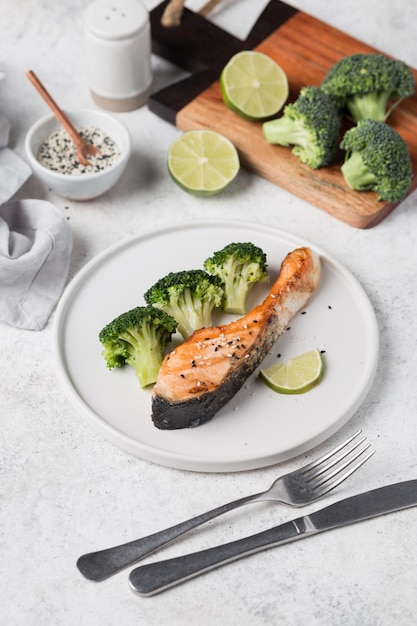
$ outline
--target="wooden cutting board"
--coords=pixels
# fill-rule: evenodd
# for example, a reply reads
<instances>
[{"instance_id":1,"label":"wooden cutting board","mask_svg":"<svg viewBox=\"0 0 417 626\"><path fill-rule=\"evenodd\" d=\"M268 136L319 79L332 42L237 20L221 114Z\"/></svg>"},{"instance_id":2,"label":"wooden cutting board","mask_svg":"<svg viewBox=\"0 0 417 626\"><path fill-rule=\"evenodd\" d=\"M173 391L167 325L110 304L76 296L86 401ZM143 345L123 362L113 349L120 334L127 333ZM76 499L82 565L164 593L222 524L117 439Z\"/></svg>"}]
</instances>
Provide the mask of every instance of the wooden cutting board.
<instances>
[{"instance_id":1,"label":"wooden cutting board","mask_svg":"<svg viewBox=\"0 0 417 626\"><path fill-rule=\"evenodd\" d=\"M308 85L319 85L330 67L342 57L359 52L376 52L378 51L313 17L278 0L271 0L244 42L239 40L202 17L186 9L179 27L164 28L160 22L166 1L151 11L151 20L153 52L190 72L190 76L152 95L148 107L156 114L184 131L199 128L212 129L229 138L239 151L242 165L357 229L373 227L386 217L399 203L377 202L375 192L354 192L347 187L340 171L343 156L341 152L332 166L314 170L302 164L291 153L291 149L267 144L262 135L262 123L245 120L228 109L222 99L218 78L222 69L233 54L244 49L255 49L268 55L279 63L287 75L290 88L289 101L295 100L301 87ZM417 173L417 95L402 102L389 118L389 122L402 136L408 144L414 172ZM417 178L415 174L409 194L417 187ZM417 80L417 71L412 69Z\"/></svg>"}]
</instances>

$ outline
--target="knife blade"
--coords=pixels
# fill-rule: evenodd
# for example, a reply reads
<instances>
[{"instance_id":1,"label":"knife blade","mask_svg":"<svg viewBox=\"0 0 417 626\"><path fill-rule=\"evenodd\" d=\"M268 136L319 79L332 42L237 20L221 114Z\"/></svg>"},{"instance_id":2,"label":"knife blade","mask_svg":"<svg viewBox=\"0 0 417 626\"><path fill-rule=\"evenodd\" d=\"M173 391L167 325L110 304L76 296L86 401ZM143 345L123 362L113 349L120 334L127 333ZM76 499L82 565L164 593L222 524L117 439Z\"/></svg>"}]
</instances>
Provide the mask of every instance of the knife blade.
<instances>
[{"instance_id":1,"label":"knife blade","mask_svg":"<svg viewBox=\"0 0 417 626\"><path fill-rule=\"evenodd\" d=\"M137 567L130 573L129 580L130 587L141 596L151 596L201 574L257 552L311 536L322 532L411 507L417 506L417 480L415 479L389 485L365 492L339 501L314 512L245 538L194 553Z\"/></svg>"}]
</instances>

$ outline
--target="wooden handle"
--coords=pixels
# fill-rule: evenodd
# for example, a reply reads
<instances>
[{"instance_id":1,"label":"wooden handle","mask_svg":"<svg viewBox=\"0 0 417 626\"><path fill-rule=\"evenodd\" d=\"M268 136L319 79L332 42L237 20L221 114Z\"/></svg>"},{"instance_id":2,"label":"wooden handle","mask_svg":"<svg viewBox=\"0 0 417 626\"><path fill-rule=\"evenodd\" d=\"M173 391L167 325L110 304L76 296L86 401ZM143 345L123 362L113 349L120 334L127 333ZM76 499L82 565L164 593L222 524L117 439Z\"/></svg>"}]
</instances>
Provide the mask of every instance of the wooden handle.
<instances>
[{"instance_id":1,"label":"wooden handle","mask_svg":"<svg viewBox=\"0 0 417 626\"><path fill-rule=\"evenodd\" d=\"M184 0L171 0L168 4L165 9L161 19L161 24L165 27L169 28L180 25L183 13L184 7Z\"/></svg>"},{"instance_id":2,"label":"wooden handle","mask_svg":"<svg viewBox=\"0 0 417 626\"><path fill-rule=\"evenodd\" d=\"M161 23L163 26L168 28L180 25L184 9L184 0L170 0L164 11L161 19ZM218 5L221 0L209 0L198 10L198 14L205 17Z\"/></svg>"},{"instance_id":3,"label":"wooden handle","mask_svg":"<svg viewBox=\"0 0 417 626\"><path fill-rule=\"evenodd\" d=\"M76 145L76 146L80 145L83 141L79 134L70 121L63 112L49 93L34 72L31 69L26 75L35 87L52 111L55 116L68 133Z\"/></svg>"},{"instance_id":4,"label":"wooden handle","mask_svg":"<svg viewBox=\"0 0 417 626\"><path fill-rule=\"evenodd\" d=\"M198 14L204 17L208 15L220 2L222 0L210 0L198 10Z\"/></svg>"}]
</instances>

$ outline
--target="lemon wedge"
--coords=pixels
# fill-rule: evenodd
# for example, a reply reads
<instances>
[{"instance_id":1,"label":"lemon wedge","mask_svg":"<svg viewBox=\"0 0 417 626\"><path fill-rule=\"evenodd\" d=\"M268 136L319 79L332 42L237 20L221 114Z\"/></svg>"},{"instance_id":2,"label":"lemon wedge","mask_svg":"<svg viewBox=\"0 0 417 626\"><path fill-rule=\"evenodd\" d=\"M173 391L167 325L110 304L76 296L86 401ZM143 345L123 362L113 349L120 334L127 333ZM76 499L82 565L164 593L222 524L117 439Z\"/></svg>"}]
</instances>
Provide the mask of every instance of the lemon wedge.
<instances>
[{"instance_id":1,"label":"lemon wedge","mask_svg":"<svg viewBox=\"0 0 417 626\"><path fill-rule=\"evenodd\" d=\"M283 363L275 364L268 368L260 371L260 377L265 384L278 393L287 394L299 394L304 393L316 386L321 380L323 376L325 368L322 354L318 349L314 349L293 358Z\"/></svg>"}]
</instances>

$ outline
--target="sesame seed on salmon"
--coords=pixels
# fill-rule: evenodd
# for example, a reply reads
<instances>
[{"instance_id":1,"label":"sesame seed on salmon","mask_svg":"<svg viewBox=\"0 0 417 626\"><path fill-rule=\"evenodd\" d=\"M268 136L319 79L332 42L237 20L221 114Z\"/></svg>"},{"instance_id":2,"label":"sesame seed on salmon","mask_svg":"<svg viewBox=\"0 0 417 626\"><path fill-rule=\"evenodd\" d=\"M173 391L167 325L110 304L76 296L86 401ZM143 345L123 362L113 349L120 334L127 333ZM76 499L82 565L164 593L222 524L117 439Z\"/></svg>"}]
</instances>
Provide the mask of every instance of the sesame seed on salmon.
<instances>
[{"instance_id":1,"label":"sesame seed on salmon","mask_svg":"<svg viewBox=\"0 0 417 626\"><path fill-rule=\"evenodd\" d=\"M223 406L229 402L264 359L279 336L284 333L291 319L310 299L316 290L320 277L320 260L317 254L309 248L301 247L289 253L282 262L278 277L263 302L242 317L227 324L198 329L191 337L168 354L162 362L152 396L152 421L158 429L176 429L197 426L211 419Z\"/></svg>"}]
</instances>

